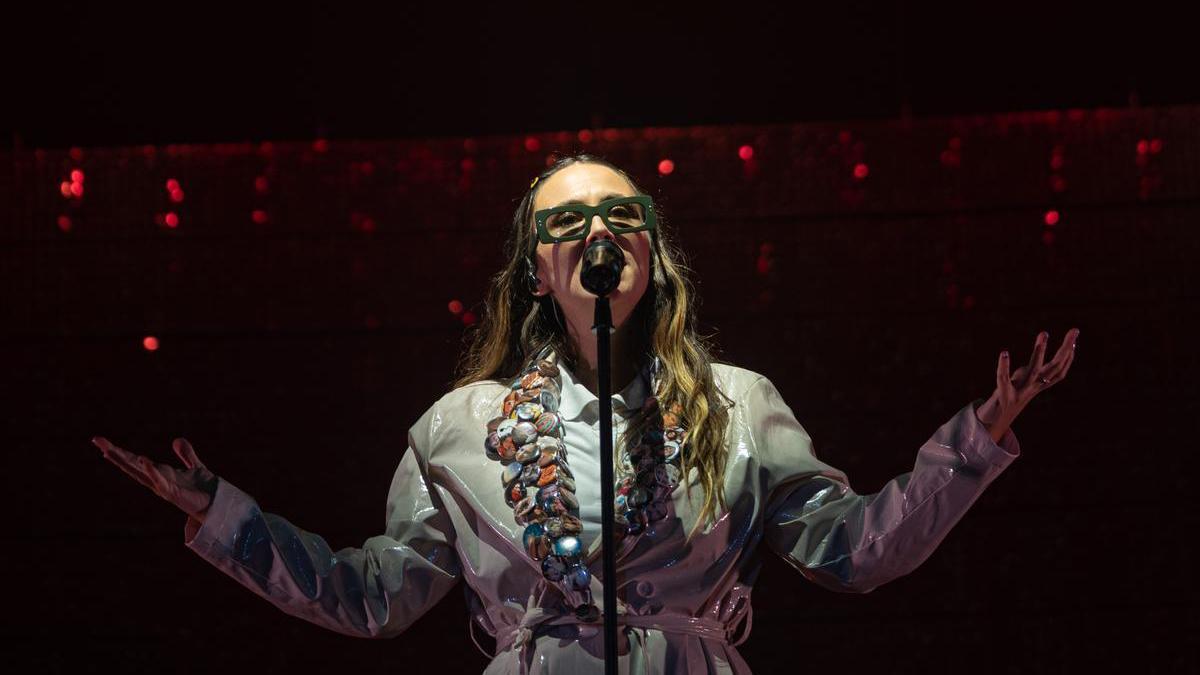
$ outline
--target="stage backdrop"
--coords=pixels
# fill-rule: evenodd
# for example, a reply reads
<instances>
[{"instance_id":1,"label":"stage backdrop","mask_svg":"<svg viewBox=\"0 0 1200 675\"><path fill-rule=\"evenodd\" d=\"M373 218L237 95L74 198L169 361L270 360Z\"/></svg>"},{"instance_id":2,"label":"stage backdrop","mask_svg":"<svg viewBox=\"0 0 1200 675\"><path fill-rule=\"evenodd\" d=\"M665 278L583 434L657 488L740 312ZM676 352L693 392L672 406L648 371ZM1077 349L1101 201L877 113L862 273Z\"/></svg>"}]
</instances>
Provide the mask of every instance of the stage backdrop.
<instances>
[{"instance_id":1,"label":"stage backdrop","mask_svg":"<svg viewBox=\"0 0 1200 675\"><path fill-rule=\"evenodd\" d=\"M990 394L1001 349L1023 365L1038 331L1048 330L1054 348L1071 326L1083 331L1068 380L1039 396L1013 426L1024 450L919 570L865 595L837 594L815 587L763 547L752 635L740 649L756 672L1031 672L1068 667L1106 673L1153 664L1159 673L1196 670L1190 541L1196 526L1190 459L1197 416L1195 326L1200 203L1200 107L1055 111L941 119L762 126L571 130L558 133L410 141L314 139L228 144L26 150L2 156L0 278L9 525L4 533L10 602L2 620L8 659L48 669L197 672L481 672L488 661L470 641L463 595L455 592L395 641L353 640L285 615L206 564L182 545L185 516L114 469L88 440L99 434L130 450L174 463L171 439L186 436L210 468L256 497L263 508L325 537L335 551L382 532L387 486L406 446L407 429L447 387L481 304L519 197L537 172L561 153L589 150L625 168L655 197L696 273L702 327L720 346L719 358L770 376L813 438L819 457L848 472L855 490L867 495L911 468L919 446L964 404Z\"/></svg>"}]
</instances>

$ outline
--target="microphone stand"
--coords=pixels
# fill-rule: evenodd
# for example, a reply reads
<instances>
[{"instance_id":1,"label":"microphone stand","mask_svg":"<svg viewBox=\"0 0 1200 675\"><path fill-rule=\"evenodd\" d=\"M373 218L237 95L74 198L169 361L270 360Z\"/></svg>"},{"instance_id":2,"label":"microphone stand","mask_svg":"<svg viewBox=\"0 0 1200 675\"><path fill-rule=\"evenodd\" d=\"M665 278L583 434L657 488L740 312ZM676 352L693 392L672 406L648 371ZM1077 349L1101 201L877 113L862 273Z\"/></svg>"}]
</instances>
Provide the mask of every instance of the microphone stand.
<instances>
[{"instance_id":1,"label":"microphone stand","mask_svg":"<svg viewBox=\"0 0 1200 675\"><path fill-rule=\"evenodd\" d=\"M600 427L600 445L602 533L604 638L605 647L605 675L617 675L616 575L613 531L615 526L612 426L612 410L610 378L610 335L613 329L608 297L597 297L595 305L595 318L593 329L597 337L597 363Z\"/></svg>"},{"instance_id":2,"label":"microphone stand","mask_svg":"<svg viewBox=\"0 0 1200 675\"><path fill-rule=\"evenodd\" d=\"M614 331L608 294L618 286L621 270L624 265L624 255L616 245L609 240L599 239L590 244L585 252L581 275L584 288L596 295L593 330L597 339L597 370L599 405L602 533L604 645L606 675L618 675L616 589L616 576L613 534L615 528L614 485L610 352L610 336Z\"/></svg>"}]
</instances>

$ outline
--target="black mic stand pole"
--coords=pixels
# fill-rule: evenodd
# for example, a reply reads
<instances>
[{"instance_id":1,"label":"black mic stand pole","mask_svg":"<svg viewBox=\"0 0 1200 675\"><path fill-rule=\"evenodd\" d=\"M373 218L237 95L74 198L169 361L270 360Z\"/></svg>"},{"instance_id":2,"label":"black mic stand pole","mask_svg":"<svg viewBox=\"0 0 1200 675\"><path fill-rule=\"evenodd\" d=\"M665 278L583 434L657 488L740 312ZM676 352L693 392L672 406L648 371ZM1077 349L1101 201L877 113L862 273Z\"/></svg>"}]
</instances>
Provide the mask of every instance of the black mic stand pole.
<instances>
[{"instance_id":1,"label":"black mic stand pole","mask_svg":"<svg viewBox=\"0 0 1200 675\"><path fill-rule=\"evenodd\" d=\"M603 600L605 659L605 675L617 675L616 573L613 530L615 526L612 424L612 408L610 378L610 336L613 330L609 299L605 297L597 297L595 304L594 324L592 328L597 338L597 366L600 426L600 449L603 575Z\"/></svg>"},{"instance_id":2,"label":"black mic stand pole","mask_svg":"<svg viewBox=\"0 0 1200 675\"><path fill-rule=\"evenodd\" d=\"M605 667L605 675L618 675L616 581L614 538L615 521L614 492L614 474L610 361L610 336L614 330L608 296L619 285L620 275L625 263L623 251L614 243L606 239L596 239L585 250L580 284L587 290L596 295L593 331L597 339L597 368L600 428L600 449L603 574L603 600Z\"/></svg>"}]
</instances>

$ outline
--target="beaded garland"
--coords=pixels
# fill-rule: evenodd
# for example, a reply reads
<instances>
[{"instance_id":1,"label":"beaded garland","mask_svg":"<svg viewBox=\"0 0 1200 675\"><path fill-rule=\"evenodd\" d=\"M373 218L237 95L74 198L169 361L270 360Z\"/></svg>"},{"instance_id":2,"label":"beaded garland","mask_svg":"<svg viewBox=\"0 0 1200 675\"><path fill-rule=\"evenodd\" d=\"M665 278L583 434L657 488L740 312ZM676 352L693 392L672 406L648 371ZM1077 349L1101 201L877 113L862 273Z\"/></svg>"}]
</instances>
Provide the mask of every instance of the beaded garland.
<instances>
[{"instance_id":1,"label":"beaded garland","mask_svg":"<svg viewBox=\"0 0 1200 675\"><path fill-rule=\"evenodd\" d=\"M575 609L580 618L597 618L590 591L591 572L585 563L580 535L582 527L574 477L568 465L563 426L558 410L562 384L556 357L548 347L528 362L511 384L512 391L503 399L502 414L488 422L484 449L489 458L502 463L501 479L507 504L514 509L514 522L524 528L523 544L529 555L540 564L545 579L583 594L587 601ZM620 473L614 494L615 541L643 532L649 523L663 519L668 513L665 502L681 479L680 456L686 442L686 431L681 422L682 406L674 402L658 423L653 421L633 448L620 449ZM660 378L660 361L656 357L651 365L651 394L644 399L643 410L657 409Z\"/></svg>"}]
</instances>

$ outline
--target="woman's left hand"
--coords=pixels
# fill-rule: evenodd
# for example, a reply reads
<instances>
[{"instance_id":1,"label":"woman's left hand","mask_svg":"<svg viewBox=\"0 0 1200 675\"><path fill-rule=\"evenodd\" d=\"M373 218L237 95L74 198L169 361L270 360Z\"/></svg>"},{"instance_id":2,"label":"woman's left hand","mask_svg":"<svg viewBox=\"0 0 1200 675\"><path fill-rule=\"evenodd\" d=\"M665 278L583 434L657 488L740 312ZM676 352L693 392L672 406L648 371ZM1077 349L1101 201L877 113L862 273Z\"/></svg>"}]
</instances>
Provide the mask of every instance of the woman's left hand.
<instances>
[{"instance_id":1,"label":"woman's left hand","mask_svg":"<svg viewBox=\"0 0 1200 675\"><path fill-rule=\"evenodd\" d=\"M1017 416L1036 395L1063 380L1066 376L1075 354L1075 343L1080 332L1076 327L1068 331L1052 360L1046 364L1044 357L1050 334L1045 332L1038 334L1029 362L1010 375L1008 352L1002 352L996 369L996 389L988 403L990 413L980 419L989 422L989 430L993 440L999 442Z\"/></svg>"}]
</instances>

